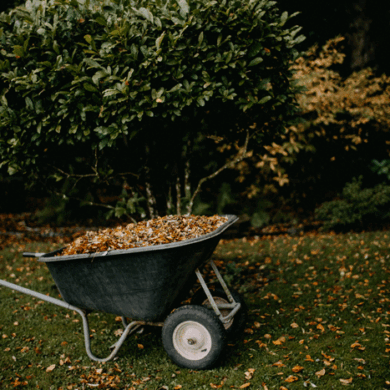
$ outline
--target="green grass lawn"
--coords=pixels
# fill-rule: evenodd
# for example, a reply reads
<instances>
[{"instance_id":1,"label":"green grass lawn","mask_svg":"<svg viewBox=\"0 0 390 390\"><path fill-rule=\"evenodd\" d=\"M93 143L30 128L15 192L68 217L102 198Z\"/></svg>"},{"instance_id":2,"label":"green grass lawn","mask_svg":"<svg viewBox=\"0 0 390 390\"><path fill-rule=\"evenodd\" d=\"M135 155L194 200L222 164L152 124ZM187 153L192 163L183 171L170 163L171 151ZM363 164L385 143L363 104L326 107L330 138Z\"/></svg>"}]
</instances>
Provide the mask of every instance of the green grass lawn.
<instances>
[{"instance_id":1,"label":"green grass lawn","mask_svg":"<svg viewBox=\"0 0 390 390\"><path fill-rule=\"evenodd\" d=\"M0 389L81 389L106 388L151 390L168 389L286 389L318 388L323 389L390 389L390 231L358 234L316 234L299 237L285 237L221 242L213 256L229 283L243 295L249 308L249 316L246 330L233 344L229 344L220 365L213 370L197 371L179 368L170 361L162 346L159 328L147 328L143 334L129 337L113 361L103 364L91 361L85 353L81 320L75 313L0 286ZM56 244L40 243L28 243L10 246L0 252L0 278L55 297L58 293L48 270L34 259L21 257L21 251L47 252L55 248ZM103 357L109 354L108 347L116 341L121 324L112 314L92 313L91 318L92 352Z\"/></svg>"}]
</instances>

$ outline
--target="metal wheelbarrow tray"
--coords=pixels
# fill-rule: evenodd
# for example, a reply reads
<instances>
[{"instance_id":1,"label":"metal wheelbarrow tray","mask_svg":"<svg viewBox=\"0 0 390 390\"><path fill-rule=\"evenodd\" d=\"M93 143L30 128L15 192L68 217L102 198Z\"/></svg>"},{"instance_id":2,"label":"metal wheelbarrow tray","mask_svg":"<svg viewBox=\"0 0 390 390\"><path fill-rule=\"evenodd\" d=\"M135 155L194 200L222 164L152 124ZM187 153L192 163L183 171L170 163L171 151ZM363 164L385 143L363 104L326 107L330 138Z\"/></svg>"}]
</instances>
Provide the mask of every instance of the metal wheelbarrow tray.
<instances>
[{"instance_id":1,"label":"metal wheelbarrow tray","mask_svg":"<svg viewBox=\"0 0 390 390\"><path fill-rule=\"evenodd\" d=\"M128 335L143 325L156 325L163 326L163 344L168 354L177 365L195 369L209 368L217 361L222 351L226 334L233 322L242 323L243 319L237 320L233 317L241 310L242 318L245 314L242 299L234 292L229 291L215 264L210 263L222 287L210 293L198 269L210 258L224 231L239 219L233 215L227 215L228 220L213 232L194 238L174 243L88 254L60 256L64 248L48 253L23 253L27 257L37 257L39 262L45 262L64 301L50 297L5 281L0 280L1 285L78 312L83 317L84 336L87 353L90 358L97 361L107 361L113 358ZM88 312L96 310L121 316L125 329L110 355L104 359L94 356L90 349L89 329L87 317ZM186 306L167 316L183 300L184 296L192 287L198 277L203 290L199 293L204 298L194 298L201 304ZM126 318L133 319L128 325ZM214 350L220 344L220 351Z\"/></svg>"}]
</instances>

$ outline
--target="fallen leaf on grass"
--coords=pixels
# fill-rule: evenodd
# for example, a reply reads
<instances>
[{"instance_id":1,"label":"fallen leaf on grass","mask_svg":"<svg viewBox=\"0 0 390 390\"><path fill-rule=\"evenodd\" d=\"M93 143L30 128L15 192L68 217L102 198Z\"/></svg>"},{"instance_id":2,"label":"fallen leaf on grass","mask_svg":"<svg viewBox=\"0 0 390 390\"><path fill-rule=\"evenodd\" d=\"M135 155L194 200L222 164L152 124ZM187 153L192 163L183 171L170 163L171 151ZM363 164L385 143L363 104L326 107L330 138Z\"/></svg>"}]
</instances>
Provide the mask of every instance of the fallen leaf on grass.
<instances>
[{"instance_id":1,"label":"fallen leaf on grass","mask_svg":"<svg viewBox=\"0 0 390 390\"><path fill-rule=\"evenodd\" d=\"M303 384L305 388L306 387L309 385L314 388L318 387L317 386L309 381L305 381Z\"/></svg>"},{"instance_id":2,"label":"fallen leaf on grass","mask_svg":"<svg viewBox=\"0 0 390 390\"><path fill-rule=\"evenodd\" d=\"M352 350L353 349L357 349L363 351L365 350L365 346L364 348L360 343L356 341L356 342L351 345Z\"/></svg>"},{"instance_id":3,"label":"fallen leaf on grass","mask_svg":"<svg viewBox=\"0 0 390 390\"><path fill-rule=\"evenodd\" d=\"M297 365L293 367L292 370L294 373L297 373L303 370L304 368L304 367Z\"/></svg>"},{"instance_id":4,"label":"fallen leaf on grass","mask_svg":"<svg viewBox=\"0 0 390 390\"><path fill-rule=\"evenodd\" d=\"M256 340L255 343L257 343L259 347L260 348L267 347L267 345L259 340Z\"/></svg>"},{"instance_id":5,"label":"fallen leaf on grass","mask_svg":"<svg viewBox=\"0 0 390 390\"><path fill-rule=\"evenodd\" d=\"M285 379L285 382L291 383L297 381L298 379L298 377L293 375L291 375Z\"/></svg>"},{"instance_id":6,"label":"fallen leaf on grass","mask_svg":"<svg viewBox=\"0 0 390 390\"><path fill-rule=\"evenodd\" d=\"M286 365L281 362L283 361L278 360L280 361L275 362L272 366L279 367L283 367Z\"/></svg>"},{"instance_id":7,"label":"fallen leaf on grass","mask_svg":"<svg viewBox=\"0 0 390 390\"><path fill-rule=\"evenodd\" d=\"M325 329L323 325L322 324L318 324L317 327L317 329L321 330L321 332L325 332Z\"/></svg>"},{"instance_id":8,"label":"fallen leaf on grass","mask_svg":"<svg viewBox=\"0 0 390 390\"><path fill-rule=\"evenodd\" d=\"M279 337L276 341L272 341L273 344L276 345L282 345L286 340L286 338L282 336L283 337Z\"/></svg>"},{"instance_id":9,"label":"fallen leaf on grass","mask_svg":"<svg viewBox=\"0 0 390 390\"><path fill-rule=\"evenodd\" d=\"M325 375L326 372L324 367L322 370L316 372L315 375L319 378Z\"/></svg>"},{"instance_id":10,"label":"fallen leaf on grass","mask_svg":"<svg viewBox=\"0 0 390 390\"><path fill-rule=\"evenodd\" d=\"M174 390L178 390L182 388L182 385L178 385L174 387Z\"/></svg>"},{"instance_id":11,"label":"fallen leaf on grass","mask_svg":"<svg viewBox=\"0 0 390 390\"><path fill-rule=\"evenodd\" d=\"M340 379L340 382L344 385L348 385L352 383L353 379L352 377L348 379Z\"/></svg>"},{"instance_id":12,"label":"fallen leaf on grass","mask_svg":"<svg viewBox=\"0 0 390 390\"><path fill-rule=\"evenodd\" d=\"M251 383L249 382L247 383L246 383L240 386L239 388L242 389L249 387Z\"/></svg>"},{"instance_id":13,"label":"fallen leaf on grass","mask_svg":"<svg viewBox=\"0 0 390 390\"><path fill-rule=\"evenodd\" d=\"M54 364L50 365L48 368L47 366L46 372L50 372L54 370L56 366L57 365Z\"/></svg>"},{"instance_id":14,"label":"fallen leaf on grass","mask_svg":"<svg viewBox=\"0 0 390 390\"><path fill-rule=\"evenodd\" d=\"M250 368L246 371L248 372L245 372L245 379L248 380L252 379L253 375L255 371L255 369L254 368Z\"/></svg>"},{"instance_id":15,"label":"fallen leaf on grass","mask_svg":"<svg viewBox=\"0 0 390 390\"><path fill-rule=\"evenodd\" d=\"M293 328L297 328L300 326L298 324L294 322L295 323L293 323L289 325Z\"/></svg>"}]
</instances>

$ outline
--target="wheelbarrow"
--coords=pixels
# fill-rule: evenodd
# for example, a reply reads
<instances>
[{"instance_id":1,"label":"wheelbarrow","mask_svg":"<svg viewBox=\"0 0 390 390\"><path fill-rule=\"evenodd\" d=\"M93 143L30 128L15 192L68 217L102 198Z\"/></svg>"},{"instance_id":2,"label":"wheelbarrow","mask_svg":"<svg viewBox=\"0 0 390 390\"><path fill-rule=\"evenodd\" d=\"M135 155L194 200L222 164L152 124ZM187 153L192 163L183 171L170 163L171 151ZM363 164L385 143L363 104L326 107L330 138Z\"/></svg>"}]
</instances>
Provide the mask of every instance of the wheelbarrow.
<instances>
[{"instance_id":1,"label":"wheelbarrow","mask_svg":"<svg viewBox=\"0 0 390 390\"><path fill-rule=\"evenodd\" d=\"M161 326L164 349L173 362L179 366L194 369L206 369L216 365L223 351L228 337L243 330L246 315L245 304L240 296L236 292L229 290L214 262L209 262L220 284L208 287L199 269L211 256L221 237L222 233L239 219L233 215L227 215L228 220L216 230L203 236L178 242L152 246L79 255L60 255L64 248L48 253L22 253L26 257L35 257L46 264L54 280L63 300L54 298L0 279L0 285L4 286L79 313L82 318L86 352L90 359L101 362L109 361L114 358L127 337L145 325ZM124 329L120 339L111 347L112 351L107 358L96 357L91 351L88 318L90 311L99 311L121 316ZM193 287L198 278L201 288L193 296L190 304L181 307L180 304Z\"/></svg>"}]
</instances>

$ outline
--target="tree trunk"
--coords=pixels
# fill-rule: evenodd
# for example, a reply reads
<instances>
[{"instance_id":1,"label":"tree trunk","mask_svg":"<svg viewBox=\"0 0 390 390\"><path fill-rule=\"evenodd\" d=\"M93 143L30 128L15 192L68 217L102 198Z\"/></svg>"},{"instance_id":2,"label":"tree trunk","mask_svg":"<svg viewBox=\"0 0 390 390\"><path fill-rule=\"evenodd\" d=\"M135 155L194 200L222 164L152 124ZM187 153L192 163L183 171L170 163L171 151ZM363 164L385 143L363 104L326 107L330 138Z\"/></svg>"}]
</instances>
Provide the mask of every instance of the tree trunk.
<instances>
[{"instance_id":1,"label":"tree trunk","mask_svg":"<svg viewBox=\"0 0 390 390\"><path fill-rule=\"evenodd\" d=\"M375 62L376 42L371 41L370 32L373 21L368 10L368 0L355 0L353 6L347 11L351 16L351 21L349 27L349 31L346 35L347 41L350 47L350 66L351 70L360 70Z\"/></svg>"}]
</instances>

